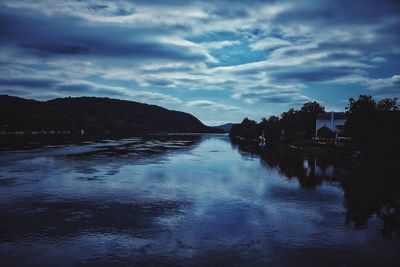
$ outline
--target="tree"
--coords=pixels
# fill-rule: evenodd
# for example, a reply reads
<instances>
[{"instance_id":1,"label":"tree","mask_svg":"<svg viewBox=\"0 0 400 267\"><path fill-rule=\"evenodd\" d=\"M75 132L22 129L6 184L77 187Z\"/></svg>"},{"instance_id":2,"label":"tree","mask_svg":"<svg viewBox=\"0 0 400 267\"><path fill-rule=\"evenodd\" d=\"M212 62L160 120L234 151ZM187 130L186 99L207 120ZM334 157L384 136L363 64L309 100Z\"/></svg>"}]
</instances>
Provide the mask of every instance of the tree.
<instances>
[{"instance_id":1,"label":"tree","mask_svg":"<svg viewBox=\"0 0 400 267\"><path fill-rule=\"evenodd\" d=\"M346 129L349 135L352 139L354 144L359 148L366 148L373 138L372 137L373 133L370 131L371 126L374 127L372 123L375 119L377 109L376 108L376 103L370 95L360 95L358 99L350 98L346 114L347 118L346 123Z\"/></svg>"},{"instance_id":2,"label":"tree","mask_svg":"<svg viewBox=\"0 0 400 267\"><path fill-rule=\"evenodd\" d=\"M398 109L397 103L398 99L399 98L392 98L394 99L388 98L382 100L377 103L377 109L380 111L397 111Z\"/></svg>"},{"instance_id":3,"label":"tree","mask_svg":"<svg viewBox=\"0 0 400 267\"><path fill-rule=\"evenodd\" d=\"M268 141L272 141L276 140L280 138L280 130L279 117L275 116L270 116L268 119L264 118L262 120L260 124L261 130Z\"/></svg>"},{"instance_id":4,"label":"tree","mask_svg":"<svg viewBox=\"0 0 400 267\"><path fill-rule=\"evenodd\" d=\"M247 118L246 118L239 124L234 124L232 127L230 134L231 138L241 137L243 138L250 139L254 139L258 138L259 135L260 137L260 128L258 124L254 121Z\"/></svg>"},{"instance_id":5,"label":"tree","mask_svg":"<svg viewBox=\"0 0 400 267\"><path fill-rule=\"evenodd\" d=\"M231 136L239 136L249 138L249 136L256 137L263 132L268 141L280 139L282 130L285 132L284 136L286 140L310 139L314 136L315 130L315 124L316 114L325 112L325 108L316 101L305 103L299 111L292 108L281 114L280 118L276 116L270 116L268 119L264 117L258 125L253 121L246 118L239 124L234 127L231 132Z\"/></svg>"},{"instance_id":6,"label":"tree","mask_svg":"<svg viewBox=\"0 0 400 267\"><path fill-rule=\"evenodd\" d=\"M325 112L325 108L317 102L306 102L299 111L292 108L286 112L282 113L281 118L281 127L285 132L286 139L310 139L314 136L315 130L315 122L317 114Z\"/></svg>"},{"instance_id":7,"label":"tree","mask_svg":"<svg viewBox=\"0 0 400 267\"><path fill-rule=\"evenodd\" d=\"M303 112L316 114L319 113L324 113L325 111L325 110L324 106L320 105L318 102L314 101L315 102L308 102L303 105L300 111Z\"/></svg>"},{"instance_id":8,"label":"tree","mask_svg":"<svg viewBox=\"0 0 400 267\"><path fill-rule=\"evenodd\" d=\"M377 156L388 159L399 159L400 141L400 112L398 109L397 98L392 99L388 98L382 100L377 103L370 95L360 95L357 100L350 98L346 113L347 119L345 127L347 133L351 136L353 144L359 149L365 152L365 154L372 156Z\"/></svg>"}]
</instances>

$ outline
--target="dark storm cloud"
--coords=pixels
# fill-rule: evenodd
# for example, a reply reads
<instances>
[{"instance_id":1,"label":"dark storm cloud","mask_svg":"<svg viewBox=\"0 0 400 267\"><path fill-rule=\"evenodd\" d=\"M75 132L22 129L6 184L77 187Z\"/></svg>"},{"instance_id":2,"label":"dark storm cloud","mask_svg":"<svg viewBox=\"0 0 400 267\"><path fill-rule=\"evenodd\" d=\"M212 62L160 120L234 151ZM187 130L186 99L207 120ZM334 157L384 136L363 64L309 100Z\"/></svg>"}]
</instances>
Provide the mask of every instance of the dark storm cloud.
<instances>
[{"instance_id":1,"label":"dark storm cloud","mask_svg":"<svg viewBox=\"0 0 400 267\"><path fill-rule=\"evenodd\" d=\"M315 68L309 69L305 68L303 69L299 69L287 70L283 72L277 72L273 74L274 80L281 81L301 82L304 83L312 82L327 81L342 77L351 74L354 70L351 68L326 68L322 67L320 68Z\"/></svg>"},{"instance_id":2,"label":"dark storm cloud","mask_svg":"<svg viewBox=\"0 0 400 267\"><path fill-rule=\"evenodd\" d=\"M5 46L20 47L24 52L43 57L69 55L76 55L98 57L110 57L124 59L137 59L141 60L152 59L186 61L206 60L206 56L202 53L186 47L166 42L162 42L152 36L163 35L174 29L160 29L141 27L128 28L122 25L97 25L83 20L76 17L62 16L57 17L44 15L36 16L23 12L7 9L3 9L0 13L0 22L1 26L0 31L1 44Z\"/></svg>"},{"instance_id":3,"label":"dark storm cloud","mask_svg":"<svg viewBox=\"0 0 400 267\"><path fill-rule=\"evenodd\" d=\"M39 56L47 56L52 54L69 55L87 54L91 51L89 47L80 45L63 43L21 43L20 46L27 49L29 52L29 50L33 53Z\"/></svg>"},{"instance_id":4,"label":"dark storm cloud","mask_svg":"<svg viewBox=\"0 0 400 267\"><path fill-rule=\"evenodd\" d=\"M12 87L16 87L17 91L23 89L22 91L29 89L34 90L37 92L43 92L47 91L52 90L53 93L78 93L82 95L96 93L102 95L127 96L126 92L116 90L111 87L103 86L96 86L95 84L84 81L79 81L65 82L61 80L52 79L30 78L12 78L8 79L0 79L0 92L5 93L9 93L10 89L5 88Z\"/></svg>"},{"instance_id":5,"label":"dark storm cloud","mask_svg":"<svg viewBox=\"0 0 400 267\"><path fill-rule=\"evenodd\" d=\"M292 103L293 104L298 104L306 102L311 100L307 97L302 95L297 92L291 92L283 93L285 92L279 93L281 92L269 93L255 93L249 92L243 94L242 97L243 98L247 100L250 100L250 102L269 103L288 104Z\"/></svg>"},{"instance_id":6,"label":"dark storm cloud","mask_svg":"<svg viewBox=\"0 0 400 267\"><path fill-rule=\"evenodd\" d=\"M204 55L192 53L189 51L182 51L184 48L178 46L170 45L147 43L135 43L123 42L119 43L105 40L95 39L87 40L75 40L76 44L68 43L71 40L65 40L65 43L55 42L50 41L38 43L22 43L21 46L34 55L46 57L46 56L65 55L87 55L103 57L118 57L130 59L139 59L143 60L148 59L158 59L184 61L195 60L205 60Z\"/></svg>"},{"instance_id":7,"label":"dark storm cloud","mask_svg":"<svg viewBox=\"0 0 400 267\"><path fill-rule=\"evenodd\" d=\"M17 86L31 88L48 88L54 86L59 81L51 79L27 78L20 78L8 79L0 78L0 86L5 86L3 87L12 86Z\"/></svg>"},{"instance_id":8,"label":"dark storm cloud","mask_svg":"<svg viewBox=\"0 0 400 267\"><path fill-rule=\"evenodd\" d=\"M337 25L344 24L370 24L378 22L382 22L382 20L390 16L398 16L400 8L400 2L396 0L375 1L357 0L334 0L336 1L325 0L317 1L309 0L307 1L286 1L295 5L295 7L288 11L277 16L275 21L291 23L302 22L317 23L323 23L319 26L327 25L333 23Z\"/></svg>"},{"instance_id":9,"label":"dark storm cloud","mask_svg":"<svg viewBox=\"0 0 400 267\"><path fill-rule=\"evenodd\" d=\"M151 79L153 80L148 80L148 81L151 85L158 86L165 86L173 84L173 82L169 80L163 79Z\"/></svg>"}]
</instances>

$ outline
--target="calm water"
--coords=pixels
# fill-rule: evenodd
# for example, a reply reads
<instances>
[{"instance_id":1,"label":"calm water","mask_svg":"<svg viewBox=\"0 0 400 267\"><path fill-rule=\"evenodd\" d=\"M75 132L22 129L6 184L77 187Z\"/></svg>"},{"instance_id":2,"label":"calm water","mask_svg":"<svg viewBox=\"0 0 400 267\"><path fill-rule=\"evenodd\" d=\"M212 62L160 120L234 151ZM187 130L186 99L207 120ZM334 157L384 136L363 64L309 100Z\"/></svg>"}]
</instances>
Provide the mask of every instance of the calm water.
<instances>
[{"instance_id":1,"label":"calm water","mask_svg":"<svg viewBox=\"0 0 400 267\"><path fill-rule=\"evenodd\" d=\"M379 170L373 166L358 166L348 167L349 163L303 155L297 151L281 148L273 148L261 151L249 145L233 146L226 136L183 136L146 139L138 138L63 146L52 146L23 151L1 152L0 157L0 266L162 266L166 265L251 266L400 266L399 199L400 186L397 177L388 170Z\"/></svg>"}]
</instances>

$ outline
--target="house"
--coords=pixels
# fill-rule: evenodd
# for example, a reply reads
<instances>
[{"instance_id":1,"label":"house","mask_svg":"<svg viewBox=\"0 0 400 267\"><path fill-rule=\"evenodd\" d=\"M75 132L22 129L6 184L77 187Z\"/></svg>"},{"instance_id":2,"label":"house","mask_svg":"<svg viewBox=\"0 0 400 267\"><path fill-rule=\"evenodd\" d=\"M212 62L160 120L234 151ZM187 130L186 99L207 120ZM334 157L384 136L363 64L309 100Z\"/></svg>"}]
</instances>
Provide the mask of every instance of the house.
<instances>
[{"instance_id":1,"label":"house","mask_svg":"<svg viewBox=\"0 0 400 267\"><path fill-rule=\"evenodd\" d=\"M343 133L343 128L345 124L346 120L346 117L344 112L329 112L327 113L318 113L316 117L316 123L315 138L318 139L325 138L336 139L342 137Z\"/></svg>"}]
</instances>

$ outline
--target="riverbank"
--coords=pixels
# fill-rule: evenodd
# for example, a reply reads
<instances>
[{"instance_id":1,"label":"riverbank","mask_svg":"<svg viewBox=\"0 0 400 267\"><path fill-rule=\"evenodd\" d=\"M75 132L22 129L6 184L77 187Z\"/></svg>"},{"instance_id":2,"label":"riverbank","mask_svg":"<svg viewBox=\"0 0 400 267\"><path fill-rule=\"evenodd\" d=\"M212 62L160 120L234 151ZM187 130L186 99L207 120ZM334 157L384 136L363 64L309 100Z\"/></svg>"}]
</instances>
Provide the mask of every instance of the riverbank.
<instances>
[{"instance_id":1,"label":"riverbank","mask_svg":"<svg viewBox=\"0 0 400 267\"><path fill-rule=\"evenodd\" d=\"M238 138L231 138L231 141L236 144L240 143L258 147L260 151L271 146L281 146L300 151L304 153L313 155L333 158L339 160L344 160L351 164L358 164L362 163L365 164L369 162L375 165L383 166L392 168L400 172L400 167L396 158L390 158L385 155L378 155L376 154L363 152L358 150L353 145L338 145L331 143L319 143L309 140L283 141L279 140L272 142L268 142L263 145L260 145L258 140L254 139Z\"/></svg>"},{"instance_id":2,"label":"riverbank","mask_svg":"<svg viewBox=\"0 0 400 267\"><path fill-rule=\"evenodd\" d=\"M256 139L251 139L240 137L231 137L231 141L236 143L240 142L253 143L257 145L262 148L272 145L279 146L285 146L305 152L310 153L317 155L321 155L337 157L348 159L356 159L360 156L360 152L353 147L349 145L346 146L342 145L338 145L331 143L318 143L311 140L307 140L285 141L278 140L271 142L265 142L262 144Z\"/></svg>"},{"instance_id":3,"label":"riverbank","mask_svg":"<svg viewBox=\"0 0 400 267\"><path fill-rule=\"evenodd\" d=\"M279 144L281 145L285 145L291 148L303 151L304 152L313 154L318 155L334 157L356 161L360 159L361 153L354 148L350 146L341 146L333 144L328 144L330 143L324 144L318 143L312 142L314 143L292 144Z\"/></svg>"}]
</instances>

